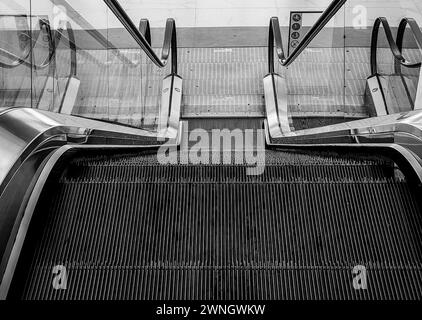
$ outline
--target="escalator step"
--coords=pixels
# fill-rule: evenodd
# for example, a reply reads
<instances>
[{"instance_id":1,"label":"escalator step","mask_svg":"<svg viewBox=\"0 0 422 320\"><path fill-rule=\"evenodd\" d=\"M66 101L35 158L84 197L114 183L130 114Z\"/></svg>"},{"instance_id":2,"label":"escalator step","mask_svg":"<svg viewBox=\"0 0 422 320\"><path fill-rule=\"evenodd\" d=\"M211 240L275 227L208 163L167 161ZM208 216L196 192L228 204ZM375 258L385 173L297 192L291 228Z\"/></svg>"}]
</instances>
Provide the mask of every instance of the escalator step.
<instances>
[{"instance_id":1,"label":"escalator step","mask_svg":"<svg viewBox=\"0 0 422 320\"><path fill-rule=\"evenodd\" d=\"M23 259L29 262L15 276L14 283L22 282L13 294L24 299L286 299L422 299L422 216L406 181L390 174L388 163L367 160L341 159L295 155L296 163L314 160L314 166L303 167L285 160L259 178L250 178L241 174L242 166L160 166L139 157L100 157L76 159L53 186L54 190L45 189L35 216L43 221L42 227L29 233ZM57 265L66 266L68 276L67 290L54 290L52 284L52 268ZM368 290L353 290L353 269L356 265L366 266L368 275Z\"/></svg>"}]
</instances>

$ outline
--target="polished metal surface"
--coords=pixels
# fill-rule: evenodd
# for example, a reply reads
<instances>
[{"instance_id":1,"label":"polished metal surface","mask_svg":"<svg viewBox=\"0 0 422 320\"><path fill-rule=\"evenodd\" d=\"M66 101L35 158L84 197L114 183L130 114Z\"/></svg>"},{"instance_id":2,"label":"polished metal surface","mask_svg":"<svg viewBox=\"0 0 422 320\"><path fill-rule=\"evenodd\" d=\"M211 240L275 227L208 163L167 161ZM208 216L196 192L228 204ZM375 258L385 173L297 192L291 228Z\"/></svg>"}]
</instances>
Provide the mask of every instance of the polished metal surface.
<instances>
[{"instance_id":1,"label":"polished metal surface","mask_svg":"<svg viewBox=\"0 0 422 320\"><path fill-rule=\"evenodd\" d=\"M269 74L264 79L264 92L266 107L266 115L270 130L271 136L275 136L285 134L291 132L290 121L288 113L287 86L286 77L278 74Z\"/></svg>"},{"instance_id":2,"label":"polished metal surface","mask_svg":"<svg viewBox=\"0 0 422 320\"><path fill-rule=\"evenodd\" d=\"M170 111L167 130L166 137L171 138L176 138L178 135L180 124L180 119L182 99L183 85L183 79L176 75L172 75L172 91L170 103Z\"/></svg>"},{"instance_id":3,"label":"polished metal surface","mask_svg":"<svg viewBox=\"0 0 422 320\"><path fill-rule=\"evenodd\" d=\"M0 292L0 300L5 300L11 283L13 273L15 269L23 243L26 234L37 202L49 174L42 174L37 180L28 202L24 213L19 224L19 228L15 237L11 237L13 241L10 253L5 252L2 258L1 265L2 267L0 271L3 272L1 275ZM55 151L54 153L43 167L42 172L51 172L51 171L56 163L64 153L70 149L70 146L64 146Z\"/></svg>"},{"instance_id":4,"label":"polished metal surface","mask_svg":"<svg viewBox=\"0 0 422 320\"><path fill-rule=\"evenodd\" d=\"M182 96L182 85L183 81L180 77L173 75L169 75L163 80L160 110L159 118L158 131L160 134L169 138L176 138L178 134L179 125L180 121L180 115Z\"/></svg>"},{"instance_id":5,"label":"polished metal surface","mask_svg":"<svg viewBox=\"0 0 422 320\"><path fill-rule=\"evenodd\" d=\"M421 79L422 73L422 67L421 70L419 72L419 79L418 84L416 90L416 95L414 105L414 109L417 110L422 109L422 83Z\"/></svg>"},{"instance_id":6,"label":"polished metal surface","mask_svg":"<svg viewBox=\"0 0 422 320\"><path fill-rule=\"evenodd\" d=\"M33 152L45 141L55 137L66 140L68 135L75 137L87 137L91 135L98 135L106 137L112 143L113 139L126 140L131 144L142 144L139 140L140 137L147 137L154 140L160 137L166 139L167 131L163 132L162 136L158 135L154 132L150 132L139 129L93 120L40 110L28 108L15 108L6 111L0 114L0 148L2 152L0 159L0 192L6 183L5 178L13 173L13 169L21 163L27 156ZM177 128L173 128L173 139L178 139L179 122ZM173 122L178 121L173 115Z\"/></svg>"},{"instance_id":7,"label":"polished metal surface","mask_svg":"<svg viewBox=\"0 0 422 320\"><path fill-rule=\"evenodd\" d=\"M58 98L56 94L55 93L55 89L58 88L58 82L55 76L53 75L49 75L45 77L40 77L37 81L42 81L43 78L45 79L44 83L42 86L42 90L41 95L38 101L39 102L34 101L35 107L41 110L52 111L53 111L53 107L58 104Z\"/></svg>"},{"instance_id":8,"label":"polished metal surface","mask_svg":"<svg viewBox=\"0 0 422 320\"><path fill-rule=\"evenodd\" d=\"M14 108L11 107L0 107L0 116L5 113L11 110L12 109Z\"/></svg>"},{"instance_id":9,"label":"polished metal surface","mask_svg":"<svg viewBox=\"0 0 422 320\"><path fill-rule=\"evenodd\" d=\"M274 78L272 74L270 74L263 78L264 87L264 91L266 107L266 116L268 125L268 129L271 137L277 137L282 136L281 128L280 128L278 116L277 111L277 99L275 89Z\"/></svg>"},{"instance_id":10,"label":"polished metal surface","mask_svg":"<svg viewBox=\"0 0 422 320\"><path fill-rule=\"evenodd\" d=\"M161 92L161 100L159 116L158 131L161 132L165 132L167 129L170 110L172 101L171 101L173 82L173 76L169 76L163 79L163 80Z\"/></svg>"},{"instance_id":11,"label":"polished metal surface","mask_svg":"<svg viewBox=\"0 0 422 320\"><path fill-rule=\"evenodd\" d=\"M0 192L6 182L5 179L20 160L21 161L37 147L40 142L52 136L66 133L65 128L61 127L60 123L32 109L18 108L5 113L0 116L0 148L2 151L2 155L0 158ZM67 131L81 135L86 133L85 129L74 128Z\"/></svg>"},{"instance_id":12,"label":"polished metal surface","mask_svg":"<svg viewBox=\"0 0 422 320\"><path fill-rule=\"evenodd\" d=\"M275 94L276 100L278 119L279 124L282 133L287 133L291 131L290 125L290 121L288 113L288 89L286 75L273 74Z\"/></svg>"},{"instance_id":13,"label":"polished metal surface","mask_svg":"<svg viewBox=\"0 0 422 320\"><path fill-rule=\"evenodd\" d=\"M59 112L64 114L68 114L68 115L72 114L73 109L75 106L79 89L80 84L80 80L74 76L70 76L69 78L63 80L67 81L66 82L66 85L64 90L63 95L61 98L60 108Z\"/></svg>"},{"instance_id":14,"label":"polished metal surface","mask_svg":"<svg viewBox=\"0 0 422 320\"><path fill-rule=\"evenodd\" d=\"M375 145L383 143L387 141L401 146L412 152L422 162L422 110L412 111L377 117L370 118L317 128L302 130L281 135L277 137L271 136L268 123L265 124L267 132L266 137L268 146L289 146L301 144L309 145L338 144L348 145L351 143L372 143Z\"/></svg>"},{"instance_id":15,"label":"polished metal surface","mask_svg":"<svg viewBox=\"0 0 422 320\"><path fill-rule=\"evenodd\" d=\"M370 111L371 116L382 116L387 115L387 107L383 96L383 92L380 84L378 75L368 77L367 82L367 93L366 97L367 99L366 103Z\"/></svg>"}]
</instances>

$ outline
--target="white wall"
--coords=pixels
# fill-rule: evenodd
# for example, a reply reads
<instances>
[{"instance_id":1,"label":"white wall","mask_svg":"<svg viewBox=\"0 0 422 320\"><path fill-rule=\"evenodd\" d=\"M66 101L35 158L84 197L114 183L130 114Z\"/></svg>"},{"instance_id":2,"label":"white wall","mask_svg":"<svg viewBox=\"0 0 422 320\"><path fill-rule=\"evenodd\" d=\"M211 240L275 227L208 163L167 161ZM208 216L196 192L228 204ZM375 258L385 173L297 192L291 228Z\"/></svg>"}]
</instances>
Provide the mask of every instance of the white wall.
<instances>
[{"instance_id":1,"label":"white wall","mask_svg":"<svg viewBox=\"0 0 422 320\"><path fill-rule=\"evenodd\" d=\"M177 27L209 27L232 26L266 26L271 16L278 16L281 24L287 26L290 10L324 10L331 0L120 0L121 5L126 9L129 15L137 25L140 18L149 18L152 27L163 27L167 18L172 17L176 19ZM381 15L389 18L392 25L396 25L400 19L405 16L413 17L422 24L422 0L349 0L345 9L346 25L353 26L356 21L360 21L364 27L371 27L375 18ZM102 0L66 0L72 7L92 25L99 29L121 27L121 25L110 12ZM53 3L60 4L62 0L0 0L0 14L21 13L29 13L29 2L32 1L33 14L48 15L53 20ZM344 23L343 12L340 12L334 24L341 27ZM364 12L366 19L359 18Z\"/></svg>"}]
</instances>

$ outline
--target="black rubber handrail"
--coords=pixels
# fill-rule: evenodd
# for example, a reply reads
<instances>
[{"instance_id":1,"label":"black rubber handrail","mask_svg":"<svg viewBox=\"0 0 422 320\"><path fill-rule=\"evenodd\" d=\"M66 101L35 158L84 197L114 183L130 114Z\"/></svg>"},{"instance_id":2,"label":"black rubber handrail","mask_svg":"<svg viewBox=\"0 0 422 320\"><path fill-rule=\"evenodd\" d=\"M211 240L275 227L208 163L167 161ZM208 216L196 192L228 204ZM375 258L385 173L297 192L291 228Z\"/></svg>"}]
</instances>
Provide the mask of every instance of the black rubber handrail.
<instances>
[{"instance_id":1,"label":"black rubber handrail","mask_svg":"<svg viewBox=\"0 0 422 320\"><path fill-rule=\"evenodd\" d=\"M167 60L171 51L172 58L171 63L171 74L177 74L177 41L175 37L174 41L172 38L176 36L176 32L172 33L175 28L173 29L174 20L170 18L167 19L163 44L162 48L162 60ZM150 25L148 19L140 19L139 29L140 33L144 36L149 45L152 46L151 37Z\"/></svg>"},{"instance_id":2,"label":"black rubber handrail","mask_svg":"<svg viewBox=\"0 0 422 320\"><path fill-rule=\"evenodd\" d=\"M343 6L348 0L333 0L328 7L322 14L292 53L292 54L287 57L285 56L280 29L279 21L277 17L272 17L270 20L268 46L268 63L269 73L274 73L274 41L276 44L276 51L279 61L282 66L287 67L295 61L295 60L318 34Z\"/></svg>"},{"instance_id":3,"label":"black rubber handrail","mask_svg":"<svg viewBox=\"0 0 422 320\"><path fill-rule=\"evenodd\" d=\"M165 32L163 44L160 58L151 47L151 39L148 41L138 28L134 24L117 0L103 0L129 33L151 60L156 65L161 68L166 66L171 52L172 58L171 71L172 75L177 73L177 46L176 25L174 19L169 18L166 22Z\"/></svg>"},{"instance_id":4,"label":"black rubber handrail","mask_svg":"<svg viewBox=\"0 0 422 320\"><path fill-rule=\"evenodd\" d=\"M28 66L28 60L34 49L37 42L38 41L31 38L32 46L27 46L22 55L22 57L18 57L18 56L0 47L0 55L9 59L14 60L10 63L5 63L0 61L0 68L11 69L17 67L23 64ZM49 55L42 64L44 68L48 65L52 57L50 53L53 46L50 26L47 20L43 19L39 19L40 29L47 28L45 29L49 36Z\"/></svg>"},{"instance_id":5,"label":"black rubber handrail","mask_svg":"<svg viewBox=\"0 0 422 320\"><path fill-rule=\"evenodd\" d=\"M142 35L143 35L150 46L152 45L151 38L151 34L149 20L147 19L141 19L139 25L139 30Z\"/></svg>"},{"instance_id":6,"label":"black rubber handrail","mask_svg":"<svg viewBox=\"0 0 422 320\"><path fill-rule=\"evenodd\" d=\"M373 76L378 74L377 56L378 41L378 37L381 25L382 25L386 36L389 47L395 59L396 67L396 71L399 71L400 67L403 66L410 68L416 68L421 66L421 62L410 62L403 56L402 51L404 36L408 24L418 45L422 48L422 33L416 21L411 18L403 18L399 25L396 41L394 39L391 28L386 17L380 17L375 20L372 32L371 47L371 74Z\"/></svg>"}]
</instances>

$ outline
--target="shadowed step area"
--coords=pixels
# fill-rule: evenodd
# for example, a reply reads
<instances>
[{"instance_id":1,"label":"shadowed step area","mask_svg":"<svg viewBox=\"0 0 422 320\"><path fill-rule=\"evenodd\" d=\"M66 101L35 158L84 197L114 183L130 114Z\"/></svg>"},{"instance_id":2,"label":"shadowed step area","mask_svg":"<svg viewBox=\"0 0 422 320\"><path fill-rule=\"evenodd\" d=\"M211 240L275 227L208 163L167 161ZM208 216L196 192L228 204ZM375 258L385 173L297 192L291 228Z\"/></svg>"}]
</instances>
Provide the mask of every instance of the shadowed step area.
<instances>
[{"instance_id":1,"label":"shadowed step area","mask_svg":"<svg viewBox=\"0 0 422 320\"><path fill-rule=\"evenodd\" d=\"M404 176L391 160L378 156L355 154L267 151L265 173L259 176L246 176L246 165L160 165L155 154L102 154L75 156L56 178L50 178L38 204L14 278L12 297L27 299L317 299L420 299L422 295L422 248L422 219L418 202ZM67 266L68 290L54 290L51 284L53 266L62 264ZM368 290L353 290L353 269L355 265L366 265L368 275Z\"/></svg>"}]
</instances>

